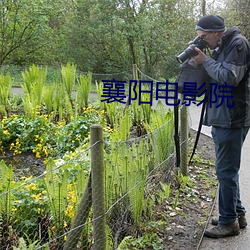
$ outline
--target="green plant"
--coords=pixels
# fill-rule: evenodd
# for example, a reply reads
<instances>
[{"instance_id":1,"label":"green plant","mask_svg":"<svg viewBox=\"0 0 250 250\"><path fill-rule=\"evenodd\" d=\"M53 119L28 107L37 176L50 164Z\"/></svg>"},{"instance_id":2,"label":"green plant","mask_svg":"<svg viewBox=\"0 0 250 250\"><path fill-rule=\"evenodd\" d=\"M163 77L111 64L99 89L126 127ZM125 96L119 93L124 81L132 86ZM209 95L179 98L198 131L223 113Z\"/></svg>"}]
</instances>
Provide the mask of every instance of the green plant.
<instances>
[{"instance_id":1,"label":"green plant","mask_svg":"<svg viewBox=\"0 0 250 250\"><path fill-rule=\"evenodd\" d=\"M9 110L9 102L8 98L9 98L11 92L12 80L9 73L5 74L7 75L0 75L0 116L7 116L7 114Z\"/></svg>"},{"instance_id":2,"label":"green plant","mask_svg":"<svg viewBox=\"0 0 250 250\"><path fill-rule=\"evenodd\" d=\"M44 93L43 100L46 110L46 114L50 114L53 110L54 96L55 92L56 84L52 84L54 85L46 86L45 90L44 88Z\"/></svg>"},{"instance_id":3,"label":"green plant","mask_svg":"<svg viewBox=\"0 0 250 250\"><path fill-rule=\"evenodd\" d=\"M21 236L18 240L18 246L13 246L13 250L33 250L38 249L41 245L39 241L37 240L36 240L33 242L28 235L25 235L25 237L27 240L27 241L22 237ZM42 247L43 250L49 250L49 246L47 245Z\"/></svg>"},{"instance_id":4,"label":"green plant","mask_svg":"<svg viewBox=\"0 0 250 250\"><path fill-rule=\"evenodd\" d=\"M55 170L56 166L53 160L51 159L50 158L46 165L46 172L47 170L46 178L44 178L44 183L48 196L50 209L54 219L56 222L56 226L58 227L62 227L63 229L63 223L64 211L66 210L67 204L67 200L68 176L64 173L59 170L59 171Z\"/></svg>"},{"instance_id":5,"label":"green plant","mask_svg":"<svg viewBox=\"0 0 250 250\"><path fill-rule=\"evenodd\" d=\"M46 81L47 69L47 68L44 69L34 65L32 65L29 69L22 72L23 80L25 81L21 84L23 91L24 89L24 98L23 96L24 109L25 113L30 117L34 118L37 114L37 111L39 114L43 95L43 89Z\"/></svg>"},{"instance_id":6,"label":"green plant","mask_svg":"<svg viewBox=\"0 0 250 250\"><path fill-rule=\"evenodd\" d=\"M173 113L169 111L167 113L165 108L161 102L158 102L156 109L152 111L150 124L146 123L145 127L148 133L151 132L150 137L151 139L156 161L160 163L167 159L172 152L174 147L173 134L174 125L173 120Z\"/></svg>"},{"instance_id":7,"label":"green plant","mask_svg":"<svg viewBox=\"0 0 250 250\"><path fill-rule=\"evenodd\" d=\"M180 193L179 190L175 190L175 196L173 201L172 208L175 209L178 207L179 201L179 197Z\"/></svg>"},{"instance_id":8,"label":"green plant","mask_svg":"<svg viewBox=\"0 0 250 250\"><path fill-rule=\"evenodd\" d=\"M36 119L32 119L24 116L18 116L14 115L10 117L3 119L0 123L1 124L0 131L1 138L0 145L3 151L6 150L12 150L14 155L19 154L23 152L33 152L36 154L38 159L42 156L48 156L53 151L53 147L55 147L56 139L53 135L55 135L59 128L54 124L48 121L46 116L37 117Z\"/></svg>"},{"instance_id":9,"label":"green plant","mask_svg":"<svg viewBox=\"0 0 250 250\"><path fill-rule=\"evenodd\" d=\"M165 249L163 247L163 243L162 241L156 233L145 233L142 237L136 238L135 238L131 236L125 237L118 247L117 250L125 250L129 249L131 250L144 249L161 250Z\"/></svg>"},{"instance_id":10,"label":"green plant","mask_svg":"<svg viewBox=\"0 0 250 250\"><path fill-rule=\"evenodd\" d=\"M102 97L101 97L103 93L103 82L97 82L96 80L95 85L96 83L96 89L98 97L99 107L101 110L105 110L106 112L107 108L107 103L104 101L102 101Z\"/></svg>"},{"instance_id":11,"label":"green plant","mask_svg":"<svg viewBox=\"0 0 250 250\"><path fill-rule=\"evenodd\" d=\"M151 155L149 148L148 141L142 138L139 140L130 141L130 146L125 142L118 142L120 143L111 142L110 147L110 151L107 151L106 158L105 179L106 184L105 187L107 208L111 207L112 204L124 196L122 205L117 205L112 211L110 218L113 216L122 216L124 219L129 217L128 212L133 219L133 221L135 226L139 225L142 219L142 213L146 210L144 197L145 193L146 178L148 173L148 166L151 159ZM111 135L111 141L112 139L112 133ZM110 155L109 152L113 152Z\"/></svg>"},{"instance_id":12,"label":"green plant","mask_svg":"<svg viewBox=\"0 0 250 250\"><path fill-rule=\"evenodd\" d=\"M7 166L6 165L2 159L0 162L0 213L5 216L5 219L7 223L11 220L10 219L12 213L13 199L14 199L13 194L11 191L14 185L14 180L12 167L11 165Z\"/></svg>"},{"instance_id":13,"label":"green plant","mask_svg":"<svg viewBox=\"0 0 250 250\"><path fill-rule=\"evenodd\" d=\"M59 164L50 158L46 164L46 174L43 179L48 199L48 204L50 213L52 217L53 224L55 227L52 234L59 235L64 233L67 228L69 228L76 211L77 206L80 200L82 192L83 192L88 180L89 174L89 159L81 157L81 161L77 161L73 162L69 159L65 161L67 157ZM79 154L83 155L83 153L79 151ZM74 158L77 156L74 154Z\"/></svg>"},{"instance_id":14,"label":"green plant","mask_svg":"<svg viewBox=\"0 0 250 250\"><path fill-rule=\"evenodd\" d=\"M112 142L124 141L129 139L130 137L130 131L132 126L132 122L131 115L130 111L126 108L125 111L121 105L117 105L114 103L109 103L111 104L107 104L107 116L110 118L107 120L111 121L109 123L112 129L113 129L111 137Z\"/></svg>"},{"instance_id":15,"label":"green plant","mask_svg":"<svg viewBox=\"0 0 250 250\"><path fill-rule=\"evenodd\" d=\"M91 72L88 72L87 75L85 75L81 74L78 79L77 94L76 100L78 111L79 113L85 106L85 108L88 107L89 98L90 90L91 90L92 76Z\"/></svg>"},{"instance_id":16,"label":"green plant","mask_svg":"<svg viewBox=\"0 0 250 250\"><path fill-rule=\"evenodd\" d=\"M159 199L160 205L164 200L168 200L170 195L171 189L171 183L164 183L160 182L160 188L158 192L157 193L159 197Z\"/></svg>"},{"instance_id":17,"label":"green plant","mask_svg":"<svg viewBox=\"0 0 250 250\"><path fill-rule=\"evenodd\" d=\"M61 66L61 71L62 85L65 90L68 97L72 104L72 92L74 88L76 79L76 65L69 63L67 63L66 66Z\"/></svg>"},{"instance_id":18,"label":"green plant","mask_svg":"<svg viewBox=\"0 0 250 250\"><path fill-rule=\"evenodd\" d=\"M15 115L5 118L0 121L0 150L3 152L10 149L14 155L24 152L32 152L36 154L37 158L53 156L60 156L69 151L73 151L80 145L88 142L89 138L89 132L91 124L102 122L102 115L90 106L84 110L82 116L79 116L67 124L64 122L55 123L51 121L51 117L46 115L38 116L34 119L24 116L19 116Z\"/></svg>"},{"instance_id":19,"label":"green plant","mask_svg":"<svg viewBox=\"0 0 250 250\"><path fill-rule=\"evenodd\" d=\"M179 173L178 174L178 181L181 189L185 189L188 185L189 187L193 184L192 183L190 179L189 176L184 176L183 174Z\"/></svg>"},{"instance_id":20,"label":"green plant","mask_svg":"<svg viewBox=\"0 0 250 250\"><path fill-rule=\"evenodd\" d=\"M22 177L20 181L17 183L18 187L12 191L15 197L13 204L13 226L18 232L22 228L22 232L19 232L19 236L24 237L31 240L36 240L39 234L41 240L47 232L48 228L44 231L38 228L44 228L42 221L49 221L49 212L47 192L46 191L42 181L40 178L36 180L31 176L29 177ZM26 236L30 236L27 238Z\"/></svg>"},{"instance_id":21,"label":"green plant","mask_svg":"<svg viewBox=\"0 0 250 250\"><path fill-rule=\"evenodd\" d=\"M141 101L146 102L144 103L143 103L139 106L141 107L143 116L142 121L145 123L150 124L152 111L152 106L150 104L150 99L154 97L149 95L151 94L147 93L151 91L153 91L148 88L149 87L145 87L141 90L143 91L141 95Z\"/></svg>"}]
</instances>

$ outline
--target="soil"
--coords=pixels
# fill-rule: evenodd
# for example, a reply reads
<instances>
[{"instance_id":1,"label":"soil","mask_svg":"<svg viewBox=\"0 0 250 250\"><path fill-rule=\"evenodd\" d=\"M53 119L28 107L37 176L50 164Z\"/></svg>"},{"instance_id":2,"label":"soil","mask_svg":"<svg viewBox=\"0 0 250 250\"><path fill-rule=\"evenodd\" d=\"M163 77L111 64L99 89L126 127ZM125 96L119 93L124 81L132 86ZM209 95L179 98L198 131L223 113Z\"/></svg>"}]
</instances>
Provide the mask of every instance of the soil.
<instances>
[{"instance_id":1,"label":"soil","mask_svg":"<svg viewBox=\"0 0 250 250\"><path fill-rule=\"evenodd\" d=\"M43 162L43 159L39 159L35 157L35 155L31 153L24 153L17 155L14 156L12 152L8 152L3 155L0 156L0 160L4 160L5 164L8 165L12 165L14 174L14 177L16 181L20 179L20 177L24 177L22 176L28 177L32 175L33 176L38 176L44 173L45 169L45 166Z\"/></svg>"},{"instance_id":2,"label":"soil","mask_svg":"<svg viewBox=\"0 0 250 250\"><path fill-rule=\"evenodd\" d=\"M162 235L164 246L163 250L193 250L198 249L202 241L204 231L214 206L217 192L217 185L218 185L215 173L214 161L215 163L214 145L212 139L205 135L201 134L194 159L192 164L189 165L188 172L188 176L193 181L184 188L179 187L179 200L176 209L173 209L173 204L169 203L166 203L158 209L165 213L167 218L167 227L159 229L159 235ZM196 132L190 130L190 135L191 137L190 146L193 147ZM175 199L176 194L172 194L172 199ZM178 189L178 184L176 184L176 188Z\"/></svg>"}]
</instances>

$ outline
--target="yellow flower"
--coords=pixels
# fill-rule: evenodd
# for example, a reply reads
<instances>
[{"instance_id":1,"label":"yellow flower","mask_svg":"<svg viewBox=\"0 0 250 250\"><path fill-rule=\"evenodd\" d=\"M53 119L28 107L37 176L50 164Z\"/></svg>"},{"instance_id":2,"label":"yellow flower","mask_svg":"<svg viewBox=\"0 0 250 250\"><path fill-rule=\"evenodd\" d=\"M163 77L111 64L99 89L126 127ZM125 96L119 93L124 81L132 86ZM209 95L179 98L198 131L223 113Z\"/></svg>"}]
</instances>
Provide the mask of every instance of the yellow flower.
<instances>
[{"instance_id":1,"label":"yellow flower","mask_svg":"<svg viewBox=\"0 0 250 250\"><path fill-rule=\"evenodd\" d=\"M76 196L74 194L71 198L72 203L76 203Z\"/></svg>"},{"instance_id":2,"label":"yellow flower","mask_svg":"<svg viewBox=\"0 0 250 250\"><path fill-rule=\"evenodd\" d=\"M5 135L9 135L10 134L8 130L4 130L3 133Z\"/></svg>"},{"instance_id":3,"label":"yellow flower","mask_svg":"<svg viewBox=\"0 0 250 250\"><path fill-rule=\"evenodd\" d=\"M34 195L36 194L32 195L33 199L34 197L36 201L40 201L41 199L41 193L38 194Z\"/></svg>"},{"instance_id":4,"label":"yellow flower","mask_svg":"<svg viewBox=\"0 0 250 250\"><path fill-rule=\"evenodd\" d=\"M70 216L68 217L72 218L74 217L73 206L72 205L68 205L66 209L66 211L64 211L65 215Z\"/></svg>"},{"instance_id":5,"label":"yellow flower","mask_svg":"<svg viewBox=\"0 0 250 250\"><path fill-rule=\"evenodd\" d=\"M15 145L14 143L11 143L10 148L11 151Z\"/></svg>"},{"instance_id":6,"label":"yellow flower","mask_svg":"<svg viewBox=\"0 0 250 250\"><path fill-rule=\"evenodd\" d=\"M32 191L37 190L37 185L33 183L30 183L30 184L26 186L26 188L28 191Z\"/></svg>"},{"instance_id":7,"label":"yellow flower","mask_svg":"<svg viewBox=\"0 0 250 250\"><path fill-rule=\"evenodd\" d=\"M12 209L12 213L13 212L17 211L17 208L13 207Z\"/></svg>"},{"instance_id":8,"label":"yellow flower","mask_svg":"<svg viewBox=\"0 0 250 250\"><path fill-rule=\"evenodd\" d=\"M36 158L41 158L41 156L39 152L36 152Z\"/></svg>"},{"instance_id":9,"label":"yellow flower","mask_svg":"<svg viewBox=\"0 0 250 250\"><path fill-rule=\"evenodd\" d=\"M43 150L42 150L46 157L48 157L48 155L49 155L46 147L43 147Z\"/></svg>"},{"instance_id":10,"label":"yellow flower","mask_svg":"<svg viewBox=\"0 0 250 250\"><path fill-rule=\"evenodd\" d=\"M17 155L22 153L22 151L20 151L16 149L16 151L15 149L13 155Z\"/></svg>"}]
</instances>

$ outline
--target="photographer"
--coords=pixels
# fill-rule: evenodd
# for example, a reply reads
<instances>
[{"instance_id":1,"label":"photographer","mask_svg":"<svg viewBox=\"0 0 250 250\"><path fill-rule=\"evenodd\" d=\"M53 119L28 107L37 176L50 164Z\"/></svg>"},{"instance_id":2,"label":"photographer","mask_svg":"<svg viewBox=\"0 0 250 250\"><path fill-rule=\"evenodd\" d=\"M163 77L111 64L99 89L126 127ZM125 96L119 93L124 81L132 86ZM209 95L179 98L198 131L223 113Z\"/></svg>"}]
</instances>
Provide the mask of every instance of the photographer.
<instances>
[{"instance_id":1,"label":"photographer","mask_svg":"<svg viewBox=\"0 0 250 250\"><path fill-rule=\"evenodd\" d=\"M209 15L201 18L198 22L195 28L198 36L204 39L208 46L213 52L211 57L204 54L201 50L196 47L195 49L198 55L192 57L198 64L202 64L211 79L211 83L217 84L217 88L211 91L217 98L207 95L214 100L208 100L204 119L203 124L208 126L212 126L212 135L215 146L216 158L216 172L219 183L219 218L212 219L212 224L215 226L205 231L207 237L217 238L238 235L241 228L245 228L247 224L245 216L246 211L242 204L240 199L239 182L239 174L242 146L249 129L250 123L250 78L249 80L250 50L249 43L237 27L232 27L225 31L224 19L219 16ZM225 85L234 87L231 97L225 101L220 87ZM213 103L209 106L208 103Z\"/></svg>"}]
</instances>

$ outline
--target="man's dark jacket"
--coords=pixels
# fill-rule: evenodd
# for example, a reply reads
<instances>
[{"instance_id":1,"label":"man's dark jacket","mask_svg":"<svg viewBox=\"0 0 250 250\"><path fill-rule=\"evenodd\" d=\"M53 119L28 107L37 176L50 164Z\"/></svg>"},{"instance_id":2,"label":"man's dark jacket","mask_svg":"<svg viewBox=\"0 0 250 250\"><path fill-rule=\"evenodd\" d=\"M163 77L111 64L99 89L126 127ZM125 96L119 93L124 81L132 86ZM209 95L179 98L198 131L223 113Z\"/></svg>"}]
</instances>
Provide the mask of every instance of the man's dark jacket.
<instances>
[{"instance_id":1,"label":"man's dark jacket","mask_svg":"<svg viewBox=\"0 0 250 250\"><path fill-rule=\"evenodd\" d=\"M240 30L236 27L232 27L226 31L221 41L221 44L218 49L214 50L212 57L207 57L203 64L205 69L211 78L210 88L207 105L206 112L204 119L204 125L213 126L217 126L225 128L237 128L250 126L250 77L249 73L250 69L250 46L248 41L241 34ZM231 94L232 88L222 88L227 85L228 86L235 86L233 91Z\"/></svg>"}]
</instances>

